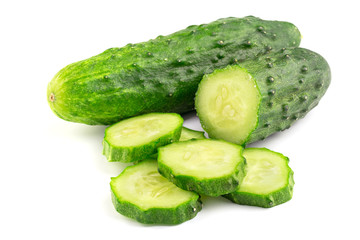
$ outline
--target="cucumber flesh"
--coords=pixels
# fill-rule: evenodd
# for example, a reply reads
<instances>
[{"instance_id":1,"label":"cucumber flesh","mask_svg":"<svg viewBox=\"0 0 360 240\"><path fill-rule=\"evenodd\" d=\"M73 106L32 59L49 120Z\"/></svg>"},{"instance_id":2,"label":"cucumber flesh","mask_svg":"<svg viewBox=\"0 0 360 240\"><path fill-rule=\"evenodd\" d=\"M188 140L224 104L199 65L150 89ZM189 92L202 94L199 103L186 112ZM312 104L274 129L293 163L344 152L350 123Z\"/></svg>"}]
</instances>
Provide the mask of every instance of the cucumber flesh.
<instances>
[{"instance_id":1,"label":"cucumber flesh","mask_svg":"<svg viewBox=\"0 0 360 240\"><path fill-rule=\"evenodd\" d=\"M261 96L255 80L244 68L227 66L227 68L216 70L212 74L206 75L200 83L196 95L195 104L197 112L204 128L211 138L223 139L227 141L239 144L245 143L251 132L256 128L258 119L258 113Z\"/></svg>"},{"instance_id":2,"label":"cucumber flesh","mask_svg":"<svg viewBox=\"0 0 360 240\"><path fill-rule=\"evenodd\" d=\"M293 172L288 165L289 159L283 155L265 148L249 148L244 150L243 154L247 162L247 173L242 182L236 191L224 196L236 203L240 204L264 207L272 207L288 201L292 198L294 182L293 177Z\"/></svg>"},{"instance_id":3,"label":"cucumber flesh","mask_svg":"<svg viewBox=\"0 0 360 240\"><path fill-rule=\"evenodd\" d=\"M158 147L168 144L174 141L178 141L180 137L183 120L180 115L172 113L151 113L127 119L108 127L105 131L105 135L103 143L104 147L103 153L109 161L131 162L140 160L148 157L156 153Z\"/></svg>"},{"instance_id":4,"label":"cucumber flesh","mask_svg":"<svg viewBox=\"0 0 360 240\"><path fill-rule=\"evenodd\" d=\"M181 188L202 194L212 196L217 196L234 191L242 180L244 175L245 161L241 154L243 149L241 146L218 140L205 139L203 140L191 140L183 142L178 142L159 148L158 153L158 158L159 172L164 176Z\"/></svg>"},{"instance_id":5,"label":"cucumber flesh","mask_svg":"<svg viewBox=\"0 0 360 240\"><path fill-rule=\"evenodd\" d=\"M206 139L206 137L204 135L205 133L201 131L198 131L194 130L184 127L182 127L182 130L181 135L179 141L185 141L193 139Z\"/></svg>"},{"instance_id":6,"label":"cucumber flesh","mask_svg":"<svg viewBox=\"0 0 360 240\"><path fill-rule=\"evenodd\" d=\"M144 160L137 164L126 168L118 177L112 178L110 183L113 203L117 211L122 214L143 223L172 224L177 224L192 219L202 208L199 195L195 193L188 191L179 188L158 173L156 160Z\"/></svg>"}]
</instances>

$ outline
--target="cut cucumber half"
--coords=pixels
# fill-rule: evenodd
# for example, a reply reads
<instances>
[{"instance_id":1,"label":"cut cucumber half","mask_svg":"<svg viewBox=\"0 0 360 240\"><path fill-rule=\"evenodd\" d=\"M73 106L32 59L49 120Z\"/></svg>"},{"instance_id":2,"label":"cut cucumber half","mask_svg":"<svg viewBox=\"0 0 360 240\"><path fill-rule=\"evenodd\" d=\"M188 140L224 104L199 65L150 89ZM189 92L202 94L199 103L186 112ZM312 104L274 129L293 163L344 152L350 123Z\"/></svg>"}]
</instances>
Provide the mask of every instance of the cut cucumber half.
<instances>
[{"instance_id":1,"label":"cut cucumber half","mask_svg":"<svg viewBox=\"0 0 360 240\"><path fill-rule=\"evenodd\" d=\"M198 131L194 130L184 127L182 127L181 135L179 141L185 141L193 139L206 139L206 137L204 135L205 133L201 131Z\"/></svg>"},{"instance_id":2,"label":"cut cucumber half","mask_svg":"<svg viewBox=\"0 0 360 240\"><path fill-rule=\"evenodd\" d=\"M205 139L203 140L192 140L173 143L159 148L158 153L158 164L159 172L164 176L181 188L187 190L210 196L218 196L235 191L245 174L245 160L242 156L243 148L238 145L219 140Z\"/></svg>"},{"instance_id":3,"label":"cut cucumber half","mask_svg":"<svg viewBox=\"0 0 360 240\"><path fill-rule=\"evenodd\" d=\"M329 86L331 79L330 69L325 59L318 54L309 50L301 48L292 48L271 52L264 56L244 61L234 61L237 65L231 65L204 76L199 85L195 99L195 107L202 126L211 138L221 139L242 145L262 140L275 133L289 128L296 121L302 118L317 105Z\"/></svg>"},{"instance_id":4,"label":"cut cucumber half","mask_svg":"<svg viewBox=\"0 0 360 240\"><path fill-rule=\"evenodd\" d=\"M141 223L156 224L178 224L194 218L202 208L202 206L199 195L193 192L183 190L179 188L159 174L156 160L144 160L137 164L126 168L118 177L111 178L110 187L111 185L112 200L116 210L121 214L134 219Z\"/></svg>"},{"instance_id":5,"label":"cut cucumber half","mask_svg":"<svg viewBox=\"0 0 360 240\"><path fill-rule=\"evenodd\" d=\"M258 113L261 96L255 80L244 68L230 66L226 68L215 70L212 74L206 75L200 83L196 94L195 103L197 113L204 129L209 135L212 138L220 139L239 144L245 143L251 132L256 128L258 119Z\"/></svg>"},{"instance_id":6,"label":"cut cucumber half","mask_svg":"<svg viewBox=\"0 0 360 240\"><path fill-rule=\"evenodd\" d=\"M157 152L157 148L178 140L180 137L183 120L179 114L171 113L150 113L121 121L105 129L105 136L103 142L103 153L109 161L132 162L147 158Z\"/></svg>"},{"instance_id":7,"label":"cut cucumber half","mask_svg":"<svg viewBox=\"0 0 360 240\"><path fill-rule=\"evenodd\" d=\"M243 156L246 158L247 164L247 173L241 184L235 192L223 196L238 204L256 206L267 208L275 206L288 201L292 198L294 182L293 176L293 172L288 165L289 159L280 153L274 152L265 148L248 148L244 150Z\"/></svg>"}]
</instances>

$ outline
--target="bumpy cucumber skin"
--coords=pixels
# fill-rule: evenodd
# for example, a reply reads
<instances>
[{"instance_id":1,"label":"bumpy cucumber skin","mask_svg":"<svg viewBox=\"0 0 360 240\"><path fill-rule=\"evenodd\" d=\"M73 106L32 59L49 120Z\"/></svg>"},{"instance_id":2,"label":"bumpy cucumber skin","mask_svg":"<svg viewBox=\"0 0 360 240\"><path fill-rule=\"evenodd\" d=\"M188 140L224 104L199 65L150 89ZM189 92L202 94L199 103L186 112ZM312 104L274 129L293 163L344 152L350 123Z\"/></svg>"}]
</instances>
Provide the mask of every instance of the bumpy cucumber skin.
<instances>
[{"instance_id":1,"label":"bumpy cucumber skin","mask_svg":"<svg viewBox=\"0 0 360 240\"><path fill-rule=\"evenodd\" d=\"M162 155L160 150L158 156L158 169L159 173L180 188L190 191L196 192L196 193L214 197L223 195L229 193L234 192L242 181L245 176L246 172L246 161L244 157L242 159L232 173L225 176L219 178L203 179L199 179L195 177L191 176L183 175L176 175L171 168L161 162ZM242 147L239 153L240 157L242 153ZM196 140L188 140L191 141L198 141Z\"/></svg>"},{"instance_id":2,"label":"bumpy cucumber skin","mask_svg":"<svg viewBox=\"0 0 360 240\"><path fill-rule=\"evenodd\" d=\"M256 80L256 82L261 94L261 98L258 117L258 125L248 138L247 143L249 143L264 139L274 133L280 131L287 129L297 120L302 118L319 103L329 86L331 81L331 75L330 68L327 62L323 57L316 53L307 49L301 48L296 48L292 49L287 49L261 57L255 61L246 61L238 65L245 68Z\"/></svg>"},{"instance_id":3,"label":"bumpy cucumber skin","mask_svg":"<svg viewBox=\"0 0 360 240\"><path fill-rule=\"evenodd\" d=\"M178 127L172 131L165 135L147 144L138 146L128 147L115 146L110 143L107 139L107 129L105 129L105 135L103 141L103 153L106 157L109 162L138 162L144 159L149 158L153 158L157 152L157 148L175 142L179 140L181 133L183 120L181 116L175 113L173 114L177 116L182 120ZM166 114L171 114L170 112Z\"/></svg>"},{"instance_id":4,"label":"bumpy cucumber skin","mask_svg":"<svg viewBox=\"0 0 360 240\"><path fill-rule=\"evenodd\" d=\"M194 130L184 127L182 127L182 132L179 141L185 141L193 139L206 139L206 138L204 134L206 133L202 131L198 131ZM184 135L184 131L187 135L185 138Z\"/></svg>"},{"instance_id":5,"label":"bumpy cucumber skin","mask_svg":"<svg viewBox=\"0 0 360 240\"><path fill-rule=\"evenodd\" d=\"M292 199L293 193L294 184L295 184L293 176L294 174L293 170L288 166L289 173L288 176L288 181L286 185L282 188L269 194L265 194L263 195L246 192L236 191L222 196L228 199L235 203L242 205L256 206L266 208L270 208L279 205L288 201ZM276 153L281 155L289 163L289 158L279 153ZM265 150L273 152L274 151L264 148Z\"/></svg>"},{"instance_id":6,"label":"bumpy cucumber skin","mask_svg":"<svg viewBox=\"0 0 360 240\"><path fill-rule=\"evenodd\" d=\"M56 115L65 120L93 125L99 124L108 125L126 118L150 112L172 112L183 113L194 109L194 98L197 87L203 75L217 69L286 47L297 47L300 43L301 36L297 28L292 23L277 21L267 21L251 16L241 18L224 18L205 25L192 26L167 36L160 36L147 42L135 44L129 44L121 48L112 48L94 57L68 65L57 73L48 86L47 96L49 105Z\"/></svg>"},{"instance_id":7,"label":"bumpy cucumber skin","mask_svg":"<svg viewBox=\"0 0 360 240\"><path fill-rule=\"evenodd\" d=\"M126 201L123 201L117 197L112 191L112 201L116 210L121 214L128 217L136 220L141 223L150 224L179 224L194 218L197 214L202 208L202 204L199 197L193 199L180 205L175 208L171 209L167 208L152 208L144 210Z\"/></svg>"},{"instance_id":8,"label":"bumpy cucumber skin","mask_svg":"<svg viewBox=\"0 0 360 240\"><path fill-rule=\"evenodd\" d=\"M136 220L141 223L148 224L161 224L170 225L179 224L189 220L195 217L202 209L202 203L199 195L194 195L194 197L188 201L181 204L176 207L172 208L156 208L142 209L135 205L130 202L123 200L115 194L115 191L110 183L112 201L116 211L123 215ZM147 159L138 164L144 163L147 161L155 161Z\"/></svg>"}]
</instances>

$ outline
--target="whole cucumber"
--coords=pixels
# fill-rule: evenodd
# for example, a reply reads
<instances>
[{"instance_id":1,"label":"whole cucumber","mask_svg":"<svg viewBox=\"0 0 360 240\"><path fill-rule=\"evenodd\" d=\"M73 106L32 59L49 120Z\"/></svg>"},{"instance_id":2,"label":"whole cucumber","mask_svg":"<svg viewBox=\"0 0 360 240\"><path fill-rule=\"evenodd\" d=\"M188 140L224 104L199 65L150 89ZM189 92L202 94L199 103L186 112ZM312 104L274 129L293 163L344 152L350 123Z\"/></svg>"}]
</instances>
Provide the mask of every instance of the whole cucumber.
<instances>
[{"instance_id":1,"label":"whole cucumber","mask_svg":"<svg viewBox=\"0 0 360 240\"><path fill-rule=\"evenodd\" d=\"M301 37L297 28L292 23L277 21L267 21L251 16L241 18L228 18L220 19L211 23L193 26L166 36L161 36L143 43L129 44L121 48L111 48L100 54L85 60L70 64L58 72L48 85L47 95L48 103L56 115L65 120L93 125L97 124L108 125L133 116L151 112L169 112L184 113L194 109L194 98L198 85L203 75L211 72L215 69L238 63L250 59L284 48L299 46Z\"/></svg>"}]
</instances>

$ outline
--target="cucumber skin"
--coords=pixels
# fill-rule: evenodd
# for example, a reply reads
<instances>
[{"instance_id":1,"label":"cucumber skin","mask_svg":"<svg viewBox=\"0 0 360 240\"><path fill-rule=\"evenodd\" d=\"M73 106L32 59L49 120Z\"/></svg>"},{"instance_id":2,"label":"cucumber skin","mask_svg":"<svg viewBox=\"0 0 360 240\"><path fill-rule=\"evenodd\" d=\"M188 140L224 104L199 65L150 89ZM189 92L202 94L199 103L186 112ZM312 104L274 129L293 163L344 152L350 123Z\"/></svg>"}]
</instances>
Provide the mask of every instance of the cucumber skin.
<instances>
[{"instance_id":1,"label":"cucumber skin","mask_svg":"<svg viewBox=\"0 0 360 240\"><path fill-rule=\"evenodd\" d=\"M220 178L204 179L199 179L195 177L183 175L177 175L167 166L162 163L159 159L161 159L161 151L159 151L158 156L158 169L159 173L180 188L190 191L196 192L196 193L214 197L223 195L229 193L234 192L242 181L246 174L246 159L242 157L243 161L238 164L234 172L228 175L224 176ZM243 154L242 153L242 149L239 155ZM197 141L195 140L187 140L190 141Z\"/></svg>"},{"instance_id":2,"label":"cucumber skin","mask_svg":"<svg viewBox=\"0 0 360 240\"><path fill-rule=\"evenodd\" d=\"M245 192L236 191L222 196L226 198L235 203L242 205L256 206L266 208L270 208L279 205L288 201L292 199L293 193L294 184L295 184L293 176L294 174L293 170L288 166L289 171L288 178L288 184L282 188L276 191L269 194L265 194L263 195ZM276 153L281 155L288 163L290 159L279 153ZM264 148L263 149L273 152L274 151Z\"/></svg>"},{"instance_id":3,"label":"cucumber skin","mask_svg":"<svg viewBox=\"0 0 360 240\"><path fill-rule=\"evenodd\" d=\"M182 120L181 124L173 131L167 134L148 144L139 146L130 147L126 147L112 146L106 139L107 128L105 131L105 136L103 140L103 153L106 157L109 162L125 162L123 163L131 162L135 162L140 161L147 158L154 158L153 155L157 153L157 148L158 148L179 140L181 133L183 120L180 115L174 113L174 115L178 115Z\"/></svg>"},{"instance_id":4,"label":"cucumber skin","mask_svg":"<svg viewBox=\"0 0 360 240\"><path fill-rule=\"evenodd\" d=\"M183 222L187 221L195 217L198 212L202 210L202 203L199 197L182 204L175 208L171 210L167 208L151 208L147 210L143 210L136 206L126 201L123 201L116 197L112 191L112 201L117 212L121 214L130 218L136 219L138 222L148 224L179 224Z\"/></svg>"},{"instance_id":5,"label":"cucumber skin","mask_svg":"<svg viewBox=\"0 0 360 240\"><path fill-rule=\"evenodd\" d=\"M197 87L203 75L216 69L280 49L284 47L297 47L300 43L301 36L297 28L292 23L276 21L267 21L250 16L243 18L230 18L220 19L211 23L197 26L192 26L167 36L159 36L151 41L135 44L129 44L121 48L112 48L94 57L68 65L57 73L48 86L47 96L49 105L56 115L65 120L93 125L99 124L108 125L126 118L150 112L171 112L184 113L194 109L194 98Z\"/></svg>"},{"instance_id":6,"label":"cucumber skin","mask_svg":"<svg viewBox=\"0 0 360 240\"><path fill-rule=\"evenodd\" d=\"M295 48L293 49L287 49L268 55L270 59L266 57L261 57L256 61L244 62L238 65L246 68L255 78L262 97L259 108L258 121L258 125L249 137L247 144L255 141L262 140L276 132L286 130L297 120L302 118L319 103L329 86L331 81L331 74L329 65L323 57L316 53L307 49L301 48ZM273 81L268 80L273 76ZM267 71L263 70L267 67Z\"/></svg>"}]
</instances>

